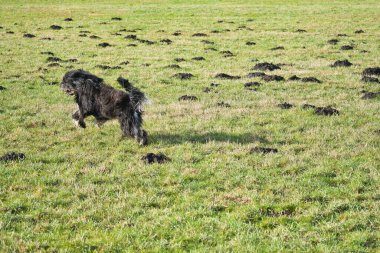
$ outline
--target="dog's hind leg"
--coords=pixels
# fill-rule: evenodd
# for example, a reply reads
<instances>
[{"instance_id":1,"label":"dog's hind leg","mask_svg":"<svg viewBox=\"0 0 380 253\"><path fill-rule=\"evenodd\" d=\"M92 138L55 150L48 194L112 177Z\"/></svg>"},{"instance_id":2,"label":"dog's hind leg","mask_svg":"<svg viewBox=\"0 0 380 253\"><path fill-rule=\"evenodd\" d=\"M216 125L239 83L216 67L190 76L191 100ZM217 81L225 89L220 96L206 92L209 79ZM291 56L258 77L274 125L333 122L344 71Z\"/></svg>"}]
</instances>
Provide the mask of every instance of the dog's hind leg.
<instances>
[{"instance_id":1,"label":"dog's hind leg","mask_svg":"<svg viewBox=\"0 0 380 253\"><path fill-rule=\"evenodd\" d=\"M122 113L122 114L119 119L122 131L123 131L124 136L127 136L135 138L137 142L141 145L146 145L147 143L147 135L146 131L141 128L142 121L141 119L141 115L136 112L132 112L130 111L128 112Z\"/></svg>"}]
</instances>

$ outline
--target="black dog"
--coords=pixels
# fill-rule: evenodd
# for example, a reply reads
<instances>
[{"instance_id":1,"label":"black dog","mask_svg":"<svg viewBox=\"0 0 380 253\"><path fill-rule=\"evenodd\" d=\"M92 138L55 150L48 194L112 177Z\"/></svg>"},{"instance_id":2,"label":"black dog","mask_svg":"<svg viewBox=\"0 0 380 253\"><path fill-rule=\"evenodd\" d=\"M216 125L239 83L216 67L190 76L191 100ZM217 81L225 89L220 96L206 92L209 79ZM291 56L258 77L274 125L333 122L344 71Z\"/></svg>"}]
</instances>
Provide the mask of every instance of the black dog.
<instances>
[{"instance_id":1,"label":"black dog","mask_svg":"<svg viewBox=\"0 0 380 253\"><path fill-rule=\"evenodd\" d=\"M143 105L147 100L146 96L138 89L132 86L127 79L120 77L116 80L123 86L127 92L119 90L105 84L102 79L90 73L83 70L72 70L65 74L61 83L61 87L64 92L69 95L74 96L79 109L73 113L72 117L77 125L83 128L87 127L84 120L89 115L95 116L97 126L101 126L105 121L116 118L119 120L124 136L130 136L135 138L140 145L147 145L147 132L142 129L142 123Z\"/></svg>"}]
</instances>

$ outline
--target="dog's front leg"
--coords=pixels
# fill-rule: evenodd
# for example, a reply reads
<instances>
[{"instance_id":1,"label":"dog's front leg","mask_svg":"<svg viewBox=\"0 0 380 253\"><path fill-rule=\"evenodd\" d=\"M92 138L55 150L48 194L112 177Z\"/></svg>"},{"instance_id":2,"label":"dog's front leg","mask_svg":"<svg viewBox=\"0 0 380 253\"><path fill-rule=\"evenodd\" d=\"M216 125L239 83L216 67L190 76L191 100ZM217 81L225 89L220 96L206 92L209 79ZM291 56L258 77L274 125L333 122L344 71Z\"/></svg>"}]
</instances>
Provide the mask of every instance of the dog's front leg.
<instances>
[{"instance_id":1,"label":"dog's front leg","mask_svg":"<svg viewBox=\"0 0 380 253\"><path fill-rule=\"evenodd\" d=\"M81 110L78 110L72 114L72 117L74 121L74 124L82 128L86 128L86 123L85 125L83 114L79 111Z\"/></svg>"}]
</instances>

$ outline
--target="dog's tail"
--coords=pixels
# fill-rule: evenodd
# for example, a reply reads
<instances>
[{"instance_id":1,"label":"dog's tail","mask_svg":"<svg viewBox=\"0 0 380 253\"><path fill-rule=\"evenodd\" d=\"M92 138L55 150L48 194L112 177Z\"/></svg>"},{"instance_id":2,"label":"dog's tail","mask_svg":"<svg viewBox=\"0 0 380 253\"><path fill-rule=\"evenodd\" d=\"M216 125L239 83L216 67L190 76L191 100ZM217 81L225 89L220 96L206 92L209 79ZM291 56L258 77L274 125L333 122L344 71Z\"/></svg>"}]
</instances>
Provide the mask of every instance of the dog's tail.
<instances>
[{"instance_id":1,"label":"dog's tail","mask_svg":"<svg viewBox=\"0 0 380 253\"><path fill-rule=\"evenodd\" d=\"M117 81L126 91L130 93L132 104L136 112L142 113L144 104L146 104L150 102L148 98L146 97L144 93L137 88L132 85L128 80L122 77L118 77Z\"/></svg>"}]
</instances>

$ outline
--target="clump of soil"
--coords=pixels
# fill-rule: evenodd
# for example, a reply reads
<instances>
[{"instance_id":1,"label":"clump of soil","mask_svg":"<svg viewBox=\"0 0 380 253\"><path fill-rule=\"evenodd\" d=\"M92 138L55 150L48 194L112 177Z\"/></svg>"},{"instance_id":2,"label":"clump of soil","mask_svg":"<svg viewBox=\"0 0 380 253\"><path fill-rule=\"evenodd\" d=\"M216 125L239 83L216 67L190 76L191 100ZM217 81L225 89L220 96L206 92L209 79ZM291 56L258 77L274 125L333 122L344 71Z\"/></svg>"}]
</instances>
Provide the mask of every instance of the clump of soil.
<instances>
[{"instance_id":1,"label":"clump of soil","mask_svg":"<svg viewBox=\"0 0 380 253\"><path fill-rule=\"evenodd\" d=\"M366 68L362 73L363 76L380 76L380 67L375 67L371 68Z\"/></svg>"},{"instance_id":2,"label":"clump of soil","mask_svg":"<svg viewBox=\"0 0 380 253\"><path fill-rule=\"evenodd\" d=\"M182 68L180 66L176 64L171 64L173 65L169 65L164 68L167 68L178 69Z\"/></svg>"},{"instance_id":3,"label":"clump of soil","mask_svg":"<svg viewBox=\"0 0 380 253\"><path fill-rule=\"evenodd\" d=\"M335 45L340 41L337 39L332 39L326 42L333 45Z\"/></svg>"},{"instance_id":4,"label":"clump of soil","mask_svg":"<svg viewBox=\"0 0 380 253\"><path fill-rule=\"evenodd\" d=\"M89 38L94 39L100 39L100 37L95 35L91 35L90 37L89 35Z\"/></svg>"},{"instance_id":5,"label":"clump of soil","mask_svg":"<svg viewBox=\"0 0 380 253\"><path fill-rule=\"evenodd\" d=\"M87 34L80 34L77 36L82 37L87 37Z\"/></svg>"},{"instance_id":6,"label":"clump of soil","mask_svg":"<svg viewBox=\"0 0 380 253\"><path fill-rule=\"evenodd\" d=\"M191 59L194 60L199 61L203 61L206 59L203 57L195 57Z\"/></svg>"},{"instance_id":7,"label":"clump of soil","mask_svg":"<svg viewBox=\"0 0 380 253\"><path fill-rule=\"evenodd\" d=\"M40 54L47 55L55 56L53 55L55 54L49 51L47 51L45 52L40 52Z\"/></svg>"},{"instance_id":8,"label":"clump of soil","mask_svg":"<svg viewBox=\"0 0 380 253\"><path fill-rule=\"evenodd\" d=\"M193 78L191 77L195 77L190 73L178 73L174 75L171 77L177 78L183 80L187 80Z\"/></svg>"},{"instance_id":9,"label":"clump of soil","mask_svg":"<svg viewBox=\"0 0 380 253\"><path fill-rule=\"evenodd\" d=\"M217 106L224 107L228 108L232 106L231 105L222 101L223 102L219 102L218 101Z\"/></svg>"},{"instance_id":10,"label":"clump of soil","mask_svg":"<svg viewBox=\"0 0 380 253\"><path fill-rule=\"evenodd\" d=\"M301 78L295 75L294 75L290 77L289 76L288 81L297 81L301 80Z\"/></svg>"},{"instance_id":11,"label":"clump of soil","mask_svg":"<svg viewBox=\"0 0 380 253\"><path fill-rule=\"evenodd\" d=\"M252 45L256 45L256 43L252 41L248 41L247 43L246 41L246 45L251 46Z\"/></svg>"},{"instance_id":12,"label":"clump of soil","mask_svg":"<svg viewBox=\"0 0 380 253\"><path fill-rule=\"evenodd\" d=\"M195 33L191 36L194 37L205 37L208 35L204 33Z\"/></svg>"},{"instance_id":13,"label":"clump of soil","mask_svg":"<svg viewBox=\"0 0 380 253\"><path fill-rule=\"evenodd\" d=\"M278 47L271 48L272 51L278 50L282 50L286 49L282 46L278 46Z\"/></svg>"},{"instance_id":14,"label":"clump of soil","mask_svg":"<svg viewBox=\"0 0 380 253\"><path fill-rule=\"evenodd\" d=\"M0 86L0 91L5 90L6 90L6 88L2 86Z\"/></svg>"},{"instance_id":15,"label":"clump of soil","mask_svg":"<svg viewBox=\"0 0 380 253\"><path fill-rule=\"evenodd\" d=\"M60 30L63 28L61 26L57 25L51 25L50 28L54 30Z\"/></svg>"},{"instance_id":16,"label":"clump of soil","mask_svg":"<svg viewBox=\"0 0 380 253\"><path fill-rule=\"evenodd\" d=\"M12 31L6 31L7 34L14 34L14 32Z\"/></svg>"},{"instance_id":17,"label":"clump of soil","mask_svg":"<svg viewBox=\"0 0 380 253\"><path fill-rule=\"evenodd\" d=\"M195 96L191 95L184 95L180 97L179 96L178 101L196 101L199 99Z\"/></svg>"},{"instance_id":18,"label":"clump of soil","mask_svg":"<svg viewBox=\"0 0 380 253\"><path fill-rule=\"evenodd\" d=\"M166 45L172 44L172 41L169 39L164 39L160 40L161 43L168 44Z\"/></svg>"},{"instance_id":19,"label":"clump of soil","mask_svg":"<svg viewBox=\"0 0 380 253\"><path fill-rule=\"evenodd\" d=\"M131 62L127 61L124 61L119 64L121 65L127 65Z\"/></svg>"},{"instance_id":20,"label":"clump of soil","mask_svg":"<svg viewBox=\"0 0 380 253\"><path fill-rule=\"evenodd\" d=\"M207 44L216 44L214 42L207 40L201 40L202 43Z\"/></svg>"},{"instance_id":21,"label":"clump of soil","mask_svg":"<svg viewBox=\"0 0 380 253\"><path fill-rule=\"evenodd\" d=\"M149 164L156 163L160 163L158 164L164 163L168 161L171 161L171 159L165 155L161 153L156 154L152 153L148 153L140 159L146 163Z\"/></svg>"},{"instance_id":22,"label":"clump of soil","mask_svg":"<svg viewBox=\"0 0 380 253\"><path fill-rule=\"evenodd\" d=\"M215 77L215 78L226 79L232 80L235 79L239 79L242 77L238 76L233 76L228 74L222 73L218 73Z\"/></svg>"},{"instance_id":23,"label":"clump of soil","mask_svg":"<svg viewBox=\"0 0 380 253\"><path fill-rule=\"evenodd\" d=\"M252 72L250 73L249 73L245 76L248 78L262 77L266 75L264 72Z\"/></svg>"},{"instance_id":24,"label":"clump of soil","mask_svg":"<svg viewBox=\"0 0 380 253\"><path fill-rule=\"evenodd\" d=\"M174 61L178 62L182 62L187 61L183 58L175 58Z\"/></svg>"},{"instance_id":25,"label":"clump of soil","mask_svg":"<svg viewBox=\"0 0 380 253\"><path fill-rule=\"evenodd\" d=\"M220 33L220 31L218 30L213 30L209 32L213 33Z\"/></svg>"},{"instance_id":26,"label":"clump of soil","mask_svg":"<svg viewBox=\"0 0 380 253\"><path fill-rule=\"evenodd\" d=\"M103 48L107 47L110 47L112 45L106 42L104 42L97 45L100 47L105 47Z\"/></svg>"},{"instance_id":27,"label":"clump of soil","mask_svg":"<svg viewBox=\"0 0 380 253\"><path fill-rule=\"evenodd\" d=\"M360 34L365 32L362 30L357 30L356 29L355 34Z\"/></svg>"},{"instance_id":28,"label":"clump of soil","mask_svg":"<svg viewBox=\"0 0 380 253\"><path fill-rule=\"evenodd\" d=\"M326 106L328 107L316 107L315 110L315 114L320 115L330 116L334 115L338 115L341 113L338 110L330 106Z\"/></svg>"},{"instance_id":29,"label":"clump of soil","mask_svg":"<svg viewBox=\"0 0 380 253\"><path fill-rule=\"evenodd\" d=\"M1 158L0 156L0 161L6 161L4 162L13 161L17 161L24 160L26 157L24 153L9 152L9 153L4 154Z\"/></svg>"},{"instance_id":30,"label":"clump of soil","mask_svg":"<svg viewBox=\"0 0 380 253\"><path fill-rule=\"evenodd\" d=\"M251 155L253 153L261 153L265 154L270 153L278 153L278 149L274 148L260 147L253 147L250 151Z\"/></svg>"},{"instance_id":31,"label":"clump of soil","mask_svg":"<svg viewBox=\"0 0 380 253\"><path fill-rule=\"evenodd\" d=\"M337 34L338 37L347 37L347 34Z\"/></svg>"},{"instance_id":32,"label":"clump of soil","mask_svg":"<svg viewBox=\"0 0 380 253\"><path fill-rule=\"evenodd\" d=\"M289 103L285 102L283 103L277 105L277 106L282 109L289 109L295 106Z\"/></svg>"},{"instance_id":33,"label":"clump of soil","mask_svg":"<svg viewBox=\"0 0 380 253\"><path fill-rule=\"evenodd\" d=\"M297 29L296 32L303 33L308 32L306 30L302 29Z\"/></svg>"},{"instance_id":34,"label":"clump of soil","mask_svg":"<svg viewBox=\"0 0 380 253\"><path fill-rule=\"evenodd\" d=\"M118 17L112 17L111 20L114 20L119 21L123 19L119 17Z\"/></svg>"},{"instance_id":35,"label":"clump of soil","mask_svg":"<svg viewBox=\"0 0 380 253\"><path fill-rule=\"evenodd\" d=\"M155 42L153 41L142 39L135 39L141 43L149 45L155 44Z\"/></svg>"},{"instance_id":36,"label":"clump of soil","mask_svg":"<svg viewBox=\"0 0 380 253\"><path fill-rule=\"evenodd\" d=\"M96 65L95 67L105 70L108 69L121 69L121 67L119 66L113 66L113 67L106 65Z\"/></svg>"},{"instance_id":37,"label":"clump of soil","mask_svg":"<svg viewBox=\"0 0 380 253\"><path fill-rule=\"evenodd\" d=\"M348 67L352 66L352 63L345 59L346 60L339 60L335 62L335 63L330 66L332 67Z\"/></svg>"},{"instance_id":38,"label":"clump of soil","mask_svg":"<svg viewBox=\"0 0 380 253\"><path fill-rule=\"evenodd\" d=\"M66 18L63 20L69 22L74 20L71 18Z\"/></svg>"},{"instance_id":39,"label":"clump of soil","mask_svg":"<svg viewBox=\"0 0 380 253\"><path fill-rule=\"evenodd\" d=\"M55 62L51 63L50 63L46 66L51 67L61 67L61 65L59 63Z\"/></svg>"},{"instance_id":40,"label":"clump of soil","mask_svg":"<svg viewBox=\"0 0 380 253\"><path fill-rule=\"evenodd\" d=\"M365 92L361 98L364 99L372 99L380 96L380 92Z\"/></svg>"},{"instance_id":41,"label":"clump of soil","mask_svg":"<svg viewBox=\"0 0 380 253\"><path fill-rule=\"evenodd\" d=\"M171 35L175 36L179 36L183 33L179 32L175 32Z\"/></svg>"},{"instance_id":42,"label":"clump of soil","mask_svg":"<svg viewBox=\"0 0 380 253\"><path fill-rule=\"evenodd\" d=\"M374 77L367 76L363 76L361 80L364 82L371 83L379 83L379 79Z\"/></svg>"},{"instance_id":43,"label":"clump of soil","mask_svg":"<svg viewBox=\"0 0 380 253\"><path fill-rule=\"evenodd\" d=\"M129 44L126 46L131 47L137 47L137 45L132 43L133 44Z\"/></svg>"},{"instance_id":44,"label":"clump of soil","mask_svg":"<svg viewBox=\"0 0 380 253\"><path fill-rule=\"evenodd\" d=\"M265 62L263 63L259 63L255 65L253 69L256 70L260 70L264 71L268 70L271 71L279 69L282 69L277 65L271 63Z\"/></svg>"},{"instance_id":45,"label":"clump of soil","mask_svg":"<svg viewBox=\"0 0 380 253\"><path fill-rule=\"evenodd\" d=\"M49 62L59 62L63 60L57 57L48 57L47 60Z\"/></svg>"},{"instance_id":46,"label":"clump of soil","mask_svg":"<svg viewBox=\"0 0 380 253\"><path fill-rule=\"evenodd\" d=\"M258 87L262 85L258 82L248 82L244 84L244 87L247 88Z\"/></svg>"},{"instance_id":47,"label":"clump of soil","mask_svg":"<svg viewBox=\"0 0 380 253\"><path fill-rule=\"evenodd\" d=\"M137 39L137 35L131 34L124 37L126 39L131 39L136 40Z\"/></svg>"},{"instance_id":48,"label":"clump of soil","mask_svg":"<svg viewBox=\"0 0 380 253\"><path fill-rule=\"evenodd\" d=\"M303 106L302 104L302 109L314 109L317 107L314 105L308 104L304 104Z\"/></svg>"},{"instance_id":49,"label":"clump of soil","mask_svg":"<svg viewBox=\"0 0 380 253\"><path fill-rule=\"evenodd\" d=\"M340 49L343 50L353 50L353 46L347 45L342 46Z\"/></svg>"},{"instance_id":50,"label":"clump of soil","mask_svg":"<svg viewBox=\"0 0 380 253\"><path fill-rule=\"evenodd\" d=\"M32 38L37 37L35 35L28 33L27 33L23 35L23 37L28 38Z\"/></svg>"},{"instance_id":51,"label":"clump of soil","mask_svg":"<svg viewBox=\"0 0 380 253\"><path fill-rule=\"evenodd\" d=\"M318 83L322 83L320 80L314 77L305 77L300 80L303 82L307 82Z\"/></svg>"},{"instance_id":52,"label":"clump of soil","mask_svg":"<svg viewBox=\"0 0 380 253\"><path fill-rule=\"evenodd\" d=\"M267 82L276 81L283 81L285 80L284 77L276 75L265 75L261 77L262 79L263 80Z\"/></svg>"},{"instance_id":53,"label":"clump of soil","mask_svg":"<svg viewBox=\"0 0 380 253\"><path fill-rule=\"evenodd\" d=\"M231 51L227 50L219 52L222 54L223 54L224 57L231 57L235 56Z\"/></svg>"}]
</instances>

